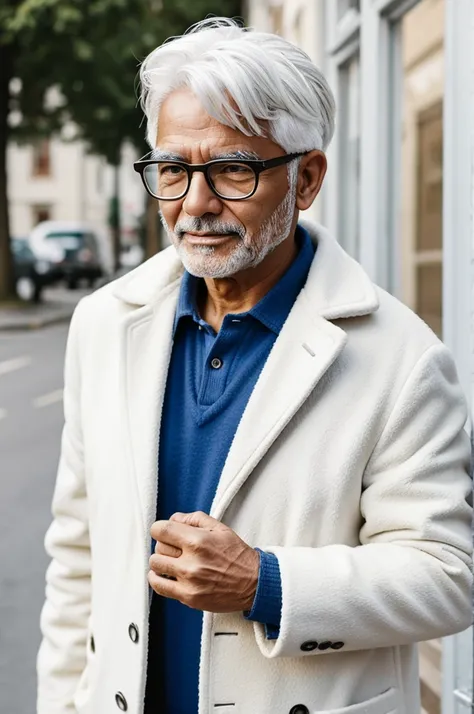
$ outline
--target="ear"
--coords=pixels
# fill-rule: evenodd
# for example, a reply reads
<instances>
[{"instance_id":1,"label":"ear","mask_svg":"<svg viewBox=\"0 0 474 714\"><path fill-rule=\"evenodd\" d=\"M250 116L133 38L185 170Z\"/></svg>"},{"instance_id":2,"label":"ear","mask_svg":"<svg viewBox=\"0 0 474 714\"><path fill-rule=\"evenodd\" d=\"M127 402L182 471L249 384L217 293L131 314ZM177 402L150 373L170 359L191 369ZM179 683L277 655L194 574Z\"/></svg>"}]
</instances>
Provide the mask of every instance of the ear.
<instances>
[{"instance_id":1,"label":"ear","mask_svg":"<svg viewBox=\"0 0 474 714\"><path fill-rule=\"evenodd\" d=\"M297 186L296 205L299 210L306 210L312 205L321 188L327 169L327 161L326 156L322 151L314 150L303 156L300 162Z\"/></svg>"}]
</instances>

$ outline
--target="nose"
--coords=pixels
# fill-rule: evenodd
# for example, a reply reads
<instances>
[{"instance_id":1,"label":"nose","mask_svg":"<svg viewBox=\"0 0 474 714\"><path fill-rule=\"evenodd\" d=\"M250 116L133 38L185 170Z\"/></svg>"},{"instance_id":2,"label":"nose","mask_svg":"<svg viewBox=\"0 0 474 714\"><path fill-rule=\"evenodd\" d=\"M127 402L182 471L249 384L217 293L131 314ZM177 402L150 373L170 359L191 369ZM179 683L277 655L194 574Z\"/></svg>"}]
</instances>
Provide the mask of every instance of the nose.
<instances>
[{"instance_id":1,"label":"nose","mask_svg":"<svg viewBox=\"0 0 474 714\"><path fill-rule=\"evenodd\" d=\"M203 173L197 172L192 175L189 188L183 202L183 209L189 216L200 217L207 213L211 213L217 215L222 212L222 203L218 196L215 195L209 186Z\"/></svg>"}]
</instances>

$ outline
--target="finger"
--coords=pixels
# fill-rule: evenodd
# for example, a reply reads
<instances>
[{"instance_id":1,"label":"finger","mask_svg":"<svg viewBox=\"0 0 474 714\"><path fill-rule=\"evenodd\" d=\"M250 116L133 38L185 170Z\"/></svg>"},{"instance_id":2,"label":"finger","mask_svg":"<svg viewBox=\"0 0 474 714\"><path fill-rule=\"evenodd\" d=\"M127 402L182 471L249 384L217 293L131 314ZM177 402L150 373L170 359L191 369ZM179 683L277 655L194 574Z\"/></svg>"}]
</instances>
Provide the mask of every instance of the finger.
<instances>
[{"instance_id":1,"label":"finger","mask_svg":"<svg viewBox=\"0 0 474 714\"><path fill-rule=\"evenodd\" d=\"M182 556L182 550L174 546L161 542L157 542L155 546L155 553L166 556L176 558Z\"/></svg>"},{"instance_id":2,"label":"finger","mask_svg":"<svg viewBox=\"0 0 474 714\"><path fill-rule=\"evenodd\" d=\"M177 522L195 527L202 528L207 530L226 529L227 527L223 524L202 511L196 511L198 512L186 513L175 512L171 517L169 521Z\"/></svg>"},{"instance_id":3,"label":"finger","mask_svg":"<svg viewBox=\"0 0 474 714\"><path fill-rule=\"evenodd\" d=\"M148 581L154 592L161 596L176 600L182 601L183 595L179 583L159 576L151 570L148 572Z\"/></svg>"},{"instance_id":4,"label":"finger","mask_svg":"<svg viewBox=\"0 0 474 714\"><path fill-rule=\"evenodd\" d=\"M195 535L195 529L193 529L189 526L184 524L169 520L167 521L156 521L151 527L150 532L155 541L178 548L183 550L183 546L190 545Z\"/></svg>"},{"instance_id":5,"label":"finger","mask_svg":"<svg viewBox=\"0 0 474 714\"><path fill-rule=\"evenodd\" d=\"M153 554L149 559L149 568L157 575L168 579L172 578L176 580L178 575L177 570L177 559L165 556Z\"/></svg>"}]
</instances>

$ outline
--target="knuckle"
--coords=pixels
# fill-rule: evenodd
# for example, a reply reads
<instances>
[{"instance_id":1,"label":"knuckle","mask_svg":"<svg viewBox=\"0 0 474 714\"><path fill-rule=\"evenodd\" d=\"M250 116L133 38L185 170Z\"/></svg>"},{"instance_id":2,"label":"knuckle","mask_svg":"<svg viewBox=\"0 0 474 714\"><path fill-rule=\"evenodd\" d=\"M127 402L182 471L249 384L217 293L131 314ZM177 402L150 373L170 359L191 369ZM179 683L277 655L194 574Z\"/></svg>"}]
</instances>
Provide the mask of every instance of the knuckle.
<instances>
[{"instance_id":1,"label":"knuckle","mask_svg":"<svg viewBox=\"0 0 474 714\"><path fill-rule=\"evenodd\" d=\"M192 537L188 537L186 543L186 547L190 552L195 553L199 551L201 547L201 543L198 534L193 534L193 536Z\"/></svg>"},{"instance_id":2,"label":"knuckle","mask_svg":"<svg viewBox=\"0 0 474 714\"><path fill-rule=\"evenodd\" d=\"M187 581L196 581L200 579L201 569L198 563L191 561L186 566L185 573Z\"/></svg>"},{"instance_id":3,"label":"knuckle","mask_svg":"<svg viewBox=\"0 0 474 714\"><path fill-rule=\"evenodd\" d=\"M160 535L165 537L165 538L170 536L172 530L171 526L169 522L167 522L160 525Z\"/></svg>"}]
</instances>

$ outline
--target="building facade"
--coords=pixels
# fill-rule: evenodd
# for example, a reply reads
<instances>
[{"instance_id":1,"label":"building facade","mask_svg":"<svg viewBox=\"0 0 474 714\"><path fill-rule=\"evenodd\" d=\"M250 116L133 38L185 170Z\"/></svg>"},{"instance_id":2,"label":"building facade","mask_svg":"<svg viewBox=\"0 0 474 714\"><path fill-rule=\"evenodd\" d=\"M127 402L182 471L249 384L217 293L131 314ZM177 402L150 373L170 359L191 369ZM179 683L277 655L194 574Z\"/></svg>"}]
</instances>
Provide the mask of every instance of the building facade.
<instances>
[{"instance_id":1,"label":"building facade","mask_svg":"<svg viewBox=\"0 0 474 714\"><path fill-rule=\"evenodd\" d=\"M97 233L105 265L109 271L112 266L112 254L109 221L111 200L114 190L114 169L101 157L89 153L84 143L80 141L67 141L58 136L23 145L12 142L7 150L8 191L11 235L15 237L26 237L35 225L43 220L78 221L88 223ZM123 148L118 180L122 243L126 245L137 241L137 226L144 210L143 190L138 176L133 170L133 162L136 158L135 152L131 146L125 144Z\"/></svg>"},{"instance_id":2,"label":"building facade","mask_svg":"<svg viewBox=\"0 0 474 714\"><path fill-rule=\"evenodd\" d=\"M348 252L361 262L373 280L413 308L452 349L466 394L474 404L474 66L474 0L248 0L246 21L258 30L276 32L303 48L327 76L336 97L338 112L335 137L328 153L329 168L323 191L311 210L311 216L327 225ZM424 714L466 714L473 711L472 680L473 663L472 630L453 637L420 645L420 684Z\"/></svg>"}]
</instances>

